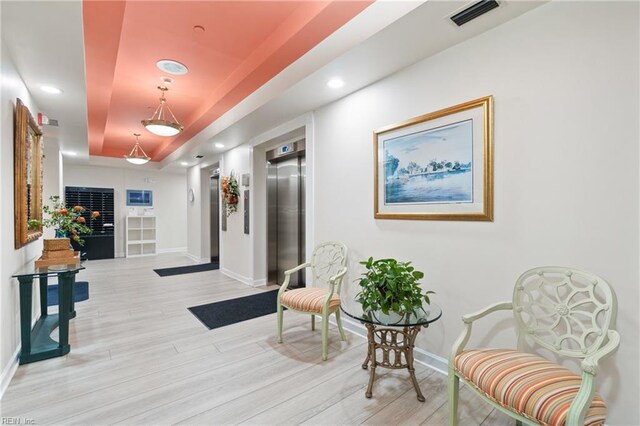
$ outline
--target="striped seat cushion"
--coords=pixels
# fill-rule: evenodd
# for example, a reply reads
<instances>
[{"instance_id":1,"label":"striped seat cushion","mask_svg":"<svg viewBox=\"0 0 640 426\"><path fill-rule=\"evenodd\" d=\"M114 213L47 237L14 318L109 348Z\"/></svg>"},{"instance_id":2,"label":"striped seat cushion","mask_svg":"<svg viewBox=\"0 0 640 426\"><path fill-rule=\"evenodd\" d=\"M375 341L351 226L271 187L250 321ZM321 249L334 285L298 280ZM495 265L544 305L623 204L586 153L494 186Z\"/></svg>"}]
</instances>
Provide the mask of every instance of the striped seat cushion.
<instances>
[{"instance_id":1,"label":"striped seat cushion","mask_svg":"<svg viewBox=\"0 0 640 426\"><path fill-rule=\"evenodd\" d=\"M538 356L513 350L501 349L490 349L486 350L466 350L456 356L454 364L456 371L471 384L488 397L499 404L523 416L536 421L543 425L564 426L570 406L579 389L581 382L581 377L567 369ZM596 393L585 417L585 425L595 426L604 424L606 413L605 403L600 396Z\"/></svg>"},{"instance_id":2,"label":"striped seat cushion","mask_svg":"<svg viewBox=\"0 0 640 426\"><path fill-rule=\"evenodd\" d=\"M322 313L323 303L328 291L328 290L317 288L302 288L298 289L286 291L281 297L281 303L287 307L296 310L306 312ZM333 294L329 302L329 312L334 312L340 307L340 299L338 295Z\"/></svg>"}]
</instances>

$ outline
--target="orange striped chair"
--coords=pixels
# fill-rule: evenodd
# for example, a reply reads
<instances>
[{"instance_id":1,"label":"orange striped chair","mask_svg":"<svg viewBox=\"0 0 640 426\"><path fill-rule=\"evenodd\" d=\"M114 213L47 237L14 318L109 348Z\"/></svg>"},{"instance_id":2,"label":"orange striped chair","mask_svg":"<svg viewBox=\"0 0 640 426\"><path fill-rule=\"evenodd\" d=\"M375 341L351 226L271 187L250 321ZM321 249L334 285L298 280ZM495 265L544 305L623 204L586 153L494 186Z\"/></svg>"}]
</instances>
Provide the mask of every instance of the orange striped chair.
<instances>
[{"instance_id":1,"label":"orange striped chair","mask_svg":"<svg viewBox=\"0 0 640 426\"><path fill-rule=\"evenodd\" d=\"M620 339L618 332L609 328L616 322L617 306L615 293L605 280L587 272L563 267L539 267L521 274L515 285L512 301L494 304L476 313L463 316L464 330L454 344L449 362L449 391L450 425L457 425L458 388L460 380L488 403L515 419L518 424L560 426L605 425L606 405L594 388L599 361L610 355L617 349ZM473 322L499 310L512 310L518 329L517 349L464 349L470 337ZM539 356L524 352L524 346L533 344L552 352L556 358L568 357L580 359L581 375Z\"/></svg>"},{"instance_id":2,"label":"orange striped chair","mask_svg":"<svg viewBox=\"0 0 640 426\"><path fill-rule=\"evenodd\" d=\"M345 245L339 242L326 242L319 245L314 249L311 262L305 263L285 272L285 278L278 293L277 304L278 342L282 344L283 306L292 311L311 315L311 328L315 331L315 316L319 314L322 318L322 356L325 361L328 357L328 318L334 312L342 341L346 340L340 317L340 299L339 295L342 280L346 272L347 249ZM288 290L291 275L296 272L311 267L312 275L312 282L310 287Z\"/></svg>"}]
</instances>

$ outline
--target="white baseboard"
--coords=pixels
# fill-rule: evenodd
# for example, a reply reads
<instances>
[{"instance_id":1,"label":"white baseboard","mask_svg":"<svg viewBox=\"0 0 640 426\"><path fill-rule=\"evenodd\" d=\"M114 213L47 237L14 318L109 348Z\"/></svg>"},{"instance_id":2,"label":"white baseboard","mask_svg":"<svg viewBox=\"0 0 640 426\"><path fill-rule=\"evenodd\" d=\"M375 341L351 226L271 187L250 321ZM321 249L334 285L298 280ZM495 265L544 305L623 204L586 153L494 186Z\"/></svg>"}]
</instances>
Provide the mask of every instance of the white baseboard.
<instances>
[{"instance_id":1,"label":"white baseboard","mask_svg":"<svg viewBox=\"0 0 640 426\"><path fill-rule=\"evenodd\" d=\"M432 369L441 374L446 375L448 374L448 362L446 359L419 348L414 348L414 359L415 361ZM364 339L367 339L367 330L363 325L352 320L344 315L341 315L343 328L347 331ZM332 316L329 322L336 324Z\"/></svg>"},{"instance_id":2,"label":"white baseboard","mask_svg":"<svg viewBox=\"0 0 640 426\"><path fill-rule=\"evenodd\" d=\"M8 387L10 382L15 374L19 365L18 358L21 350L21 346L19 344L11 358L11 362L5 367L0 375L0 401Z\"/></svg>"},{"instance_id":3,"label":"white baseboard","mask_svg":"<svg viewBox=\"0 0 640 426\"><path fill-rule=\"evenodd\" d=\"M224 274L245 284L252 287L259 287L266 286L266 279L254 280L248 277L243 276L234 272L224 268L220 268L220 271Z\"/></svg>"},{"instance_id":4,"label":"white baseboard","mask_svg":"<svg viewBox=\"0 0 640 426\"><path fill-rule=\"evenodd\" d=\"M157 249L157 252L158 254L163 253L174 253L187 252L187 247L178 247L176 248L171 248Z\"/></svg>"},{"instance_id":5,"label":"white baseboard","mask_svg":"<svg viewBox=\"0 0 640 426\"><path fill-rule=\"evenodd\" d=\"M267 279L265 278L263 279L261 279L253 280L253 282L252 286L255 287L265 287L267 284Z\"/></svg>"},{"instance_id":6,"label":"white baseboard","mask_svg":"<svg viewBox=\"0 0 640 426\"><path fill-rule=\"evenodd\" d=\"M211 259L207 258L199 258L185 251L184 255L196 262L201 263L209 263Z\"/></svg>"}]
</instances>

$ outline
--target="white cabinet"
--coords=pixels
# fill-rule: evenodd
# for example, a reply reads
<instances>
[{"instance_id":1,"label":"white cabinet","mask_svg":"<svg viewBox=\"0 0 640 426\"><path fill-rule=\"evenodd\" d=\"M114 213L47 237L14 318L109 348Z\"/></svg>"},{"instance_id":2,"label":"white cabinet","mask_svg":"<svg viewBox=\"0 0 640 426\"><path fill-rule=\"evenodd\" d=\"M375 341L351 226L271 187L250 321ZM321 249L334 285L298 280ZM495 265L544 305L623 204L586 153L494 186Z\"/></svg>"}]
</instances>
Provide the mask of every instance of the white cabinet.
<instances>
[{"instance_id":1,"label":"white cabinet","mask_svg":"<svg viewBox=\"0 0 640 426\"><path fill-rule=\"evenodd\" d=\"M126 220L126 257L152 255L156 254L156 216L128 216Z\"/></svg>"}]
</instances>

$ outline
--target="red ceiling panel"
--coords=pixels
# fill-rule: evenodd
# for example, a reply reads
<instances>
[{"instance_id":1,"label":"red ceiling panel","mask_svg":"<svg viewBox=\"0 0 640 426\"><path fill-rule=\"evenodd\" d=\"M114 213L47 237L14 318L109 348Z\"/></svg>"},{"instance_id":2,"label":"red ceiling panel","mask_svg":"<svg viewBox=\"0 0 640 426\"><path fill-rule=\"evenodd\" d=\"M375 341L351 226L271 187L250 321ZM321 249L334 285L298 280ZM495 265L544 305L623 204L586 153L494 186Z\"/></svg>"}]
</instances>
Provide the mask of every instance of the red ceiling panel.
<instances>
[{"instance_id":1,"label":"red ceiling panel","mask_svg":"<svg viewBox=\"0 0 640 426\"><path fill-rule=\"evenodd\" d=\"M129 152L134 142L133 133L141 133L140 144L154 161L160 161L367 7L372 1L109 1L84 1L83 8L90 155L121 157ZM181 134L168 138L154 135L144 129L139 120L151 117L159 102L160 91L156 88L165 74L155 66L159 59L173 59L186 65L190 71L184 76L168 76L174 79L166 95L169 106L185 129ZM204 31L193 27L202 26Z\"/></svg>"}]
</instances>

